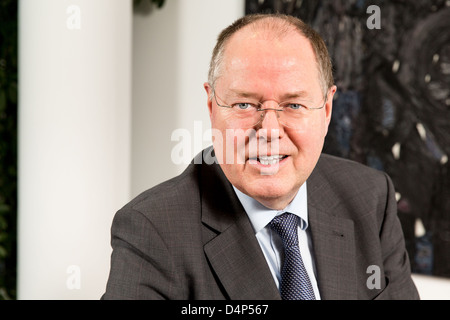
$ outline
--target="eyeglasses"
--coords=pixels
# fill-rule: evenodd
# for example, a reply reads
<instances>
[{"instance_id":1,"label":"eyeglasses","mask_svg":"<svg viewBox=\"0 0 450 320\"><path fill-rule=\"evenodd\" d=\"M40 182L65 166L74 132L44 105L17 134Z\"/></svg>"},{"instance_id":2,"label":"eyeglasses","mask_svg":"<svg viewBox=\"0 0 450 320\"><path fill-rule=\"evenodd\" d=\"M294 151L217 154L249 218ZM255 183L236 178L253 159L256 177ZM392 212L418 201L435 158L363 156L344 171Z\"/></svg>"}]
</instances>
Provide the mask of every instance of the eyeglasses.
<instances>
[{"instance_id":1,"label":"eyeglasses","mask_svg":"<svg viewBox=\"0 0 450 320\"><path fill-rule=\"evenodd\" d=\"M322 105L318 107L312 106L313 102L297 99L293 99L293 101L287 101L278 104L278 108L263 108L263 102L261 102L245 98L240 99L228 105L219 103L218 99L222 101L213 90L212 94L214 97L216 104L220 107L230 110L227 119L233 127L246 128L250 128L259 124L264 118L267 111L272 110L276 112L279 123L287 127L295 129L301 128L304 122L303 120L307 118L312 111L324 108L326 103L328 94L324 95L324 101Z\"/></svg>"}]
</instances>

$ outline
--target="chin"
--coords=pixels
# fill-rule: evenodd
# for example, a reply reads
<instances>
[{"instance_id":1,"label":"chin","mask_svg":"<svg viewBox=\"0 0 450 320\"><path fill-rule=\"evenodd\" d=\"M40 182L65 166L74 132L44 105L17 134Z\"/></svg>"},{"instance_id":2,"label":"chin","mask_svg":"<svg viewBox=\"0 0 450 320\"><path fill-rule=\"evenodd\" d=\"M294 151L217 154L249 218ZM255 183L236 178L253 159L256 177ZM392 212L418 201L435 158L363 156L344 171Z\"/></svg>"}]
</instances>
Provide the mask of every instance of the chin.
<instances>
[{"instance_id":1,"label":"chin","mask_svg":"<svg viewBox=\"0 0 450 320\"><path fill-rule=\"evenodd\" d=\"M272 175L262 175L253 171L249 172L245 170L239 171L233 166L222 165L222 168L229 181L238 189L245 194L260 202L267 207L273 209L282 209L293 199L301 185L299 176L295 172L289 171L289 175L285 172ZM284 207L277 208L282 205Z\"/></svg>"},{"instance_id":2,"label":"chin","mask_svg":"<svg viewBox=\"0 0 450 320\"><path fill-rule=\"evenodd\" d=\"M293 198L297 192L299 188L291 184L284 183L281 181L274 183L268 183L258 182L257 185L246 186L244 185L241 191L258 201L267 207L274 209L283 209Z\"/></svg>"}]
</instances>

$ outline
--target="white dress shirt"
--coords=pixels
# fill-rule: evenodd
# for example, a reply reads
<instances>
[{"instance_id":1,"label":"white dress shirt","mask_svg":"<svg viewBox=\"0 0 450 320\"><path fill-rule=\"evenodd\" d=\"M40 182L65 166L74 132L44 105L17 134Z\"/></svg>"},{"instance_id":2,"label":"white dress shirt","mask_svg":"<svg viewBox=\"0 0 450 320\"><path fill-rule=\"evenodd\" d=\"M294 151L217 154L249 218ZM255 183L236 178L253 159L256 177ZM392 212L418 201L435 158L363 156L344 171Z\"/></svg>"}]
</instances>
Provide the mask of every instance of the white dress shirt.
<instances>
[{"instance_id":1,"label":"white dress shirt","mask_svg":"<svg viewBox=\"0 0 450 320\"><path fill-rule=\"evenodd\" d=\"M303 262L309 276L314 292L316 299L320 300L320 295L317 284L315 267L314 263L312 243L310 233L308 229L308 217L307 202L306 181L301 187L295 197L287 207L282 210L273 210L266 207L254 199L244 194L233 186L234 189L249 218L255 232L256 237L266 259L273 277L278 288L281 277L281 268L283 263L284 251L282 241L278 234L270 228L269 224L274 217L285 212L289 212L300 217L300 222L298 228L299 246Z\"/></svg>"}]
</instances>

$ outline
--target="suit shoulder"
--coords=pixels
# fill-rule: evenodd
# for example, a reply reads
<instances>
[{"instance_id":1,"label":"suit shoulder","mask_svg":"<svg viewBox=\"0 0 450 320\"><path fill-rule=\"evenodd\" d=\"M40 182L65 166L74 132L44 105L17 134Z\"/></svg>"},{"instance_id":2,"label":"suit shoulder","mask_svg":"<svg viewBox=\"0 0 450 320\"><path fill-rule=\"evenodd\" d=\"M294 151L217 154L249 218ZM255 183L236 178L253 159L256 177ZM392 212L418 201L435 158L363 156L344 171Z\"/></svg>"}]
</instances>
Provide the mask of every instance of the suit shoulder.
<instances>
[{"instance_id":1,"label":"suit shoulder","mask_svg":"<svg viewBox=\"0 0 450 320\"><path fill-rule=\"evenodd\" d=\"M183 209L189 210L191 206L199 205L200 201L197 165L191 165L186 168L184 172L177 176L163 182L141 193L124 206L122 209L129 209L141 212L147 215L153 212L163 212L167 213L178 211L182 208Z\"/></svg>"},{"instance_id":2,"label":"suit shoulder","mask_svg":"<svg viewBox=\"0 0 450 320\"><path fill-rule=\"evenodd\" d=\"M325 183L336 190L349 191L355 190L355 192L363 190L381 191L384 194L390 182L389 176L383 172L352 160L337 157L332 155L322 154L310 178L311 182L322 184Z\"/></svg>"},{"instance_id":3,"label":"suit shoulder","mask_svg":"<svg viewBox=\"0 0 450 320\"><path fill-rule=\"evenodd\" d=\"M327 154L322 154L318 162L317 166L319 170L324 171L328 173L331 172L335 175L339 175L341 174L346 176L351 175L378 176L382 177L386 175L385 173L376 169L370 167L361 163L352 160L331 155Z\"/></svg>"}]
</instances>

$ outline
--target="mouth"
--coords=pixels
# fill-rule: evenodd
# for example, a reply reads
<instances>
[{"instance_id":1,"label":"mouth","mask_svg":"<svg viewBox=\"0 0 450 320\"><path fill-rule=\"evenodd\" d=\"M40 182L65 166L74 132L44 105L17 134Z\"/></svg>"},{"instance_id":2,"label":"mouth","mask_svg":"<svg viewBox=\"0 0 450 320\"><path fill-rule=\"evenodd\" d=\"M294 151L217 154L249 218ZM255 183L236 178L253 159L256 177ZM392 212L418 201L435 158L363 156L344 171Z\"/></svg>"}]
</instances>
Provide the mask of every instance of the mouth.
<instances>
[{"instance_id":1,"label":"mouth","mask_svg":"<svg viewBox=\"0 0 450 320\"><path fill-rule=\"evenodd\" d=\"M256 164L256 162L258 162L263 165L268 166L269 166L277 164L288 157L287 155L272 155L268 156L261 156L250 158L249 159L250 162Z\"/></svg>"}]
</instances>

